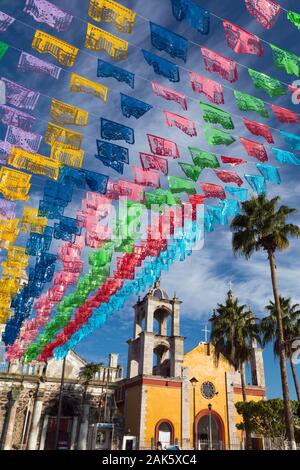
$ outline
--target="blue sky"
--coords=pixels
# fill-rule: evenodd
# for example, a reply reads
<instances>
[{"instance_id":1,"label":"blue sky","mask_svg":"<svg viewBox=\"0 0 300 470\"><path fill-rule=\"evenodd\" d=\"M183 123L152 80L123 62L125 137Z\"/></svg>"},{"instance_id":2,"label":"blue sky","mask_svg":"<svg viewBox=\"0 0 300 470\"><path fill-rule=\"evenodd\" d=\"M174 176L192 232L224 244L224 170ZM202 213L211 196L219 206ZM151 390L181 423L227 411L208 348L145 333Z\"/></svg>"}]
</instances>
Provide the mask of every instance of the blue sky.
<instances>
[{"instance_id":1,"label":"blue sky","mask_svg":"<svg viewBox=\"0 0 300 470\"><path fill-rule=\"evenodd\" d=\"M139 151L149 152L145 133L161 135L178 143L182 161L191 162L186 146L191 144L222 154L244 158L247 154L238 142L228 148L220 146L213 148L208 147L203 135L201 115L197 102L206 98L193 94L188 77L189 70L205 74L199 45L203 45L246 66L275 77L289 85L296 78L276 69L273 63L270 47L264 42L265 54L261 57L236 53L227 47L221 20L211 17L211 30L209 36L203 36L184 22L177 22L172 14L171 0L122 0L123 4L137 11L138 15L132 35L119 35L130 42L128 59L117 64L137 74L134 92L124 84L111 79L100 79L110 90L107 105L84 94L69 93L70 71L74 72L96 81L97 57L110 60L104 52L98 53L84 49L84 44L89 0L52 0L55 4L71 12L75 17L69 30L60 34L22 12L25 0L2 0L0 4L0 9L18 19L0 38L12 46L0 64L1 75L31 88L39 90L42 94L34 114L39 118L35 128L36 132L44 133L49 119L51 97L82 107L90 112L90 120L86 129L83 147L86 151L84 168L108 174L112 180L118 180L118 175L104 167L94 156L96 149L96 140L99 136L99 118L104 117L134 127L136 142L130 149L130 164L139 166ZM250 262L234 258L231 251L231 236L228 227L220 227L206 237L204 248L182 263L173 266L169 273L162 276L161 283L171 296L175 290L182 302L181 324L182 334L187 337L185 347L187 352L204 338L202 330L218 302L223 302L231 279L234 292L242 303L248 304L259 317L264 316L264 307L272 295L270 276L265 254L256 254ZM59 81L35 74L21 74L15 70L21 50L32 53L31 44L35 29L40 29L80 47L80 51L74 67L63 72ZM217 16L224 18L257 35L262 39L300 55L299 32L287 19L283 11L274 28L267 32L246 10L244 0L205 1L195 0L200 6L206 7ZM119 352L121 364L126 365L127 347L126 340L132 336L134 298L129 298L124 309L111 317L105 326L83 341L77 348L78 352L89 360L104 361L109 352ZM298 129L292 125L280 124L270 112L270 119L265 119L252 112L244 113L238 110L234 102L232 88L238 89L273 103L299 112L299 106L292 105L291 94L271 100L264 92L255 89L245 67L238 65L239 80L234 84L230 84L216 75L210 77L223 84L225 93L225 110L232 112L235 126L234 135L252 138L246 131L241 120L243 116L265 123L275 128L297 133ZM198 136L192 139L175 128L170 129L165 125L162 110L183 114L175 103L164 101L152 94L151 80L187 94L189 107L186 116L196 121ZM159 53L151 46L148 19L182 35L190 40L187 63L171 59L165 52ZM299 287L299 241L292 241L291 248L285 253L278 256L278 283L282 295L291 296L294 302L300 302ZM280 187L268 186L268 195L280 194L284 203L299 209L299 177L297 167L280 167L282 182ZM174 84L155 74L142 58L141 47L180 64L181 83ZM154 105L153 109L139 120L125 118L121 113L119 92L128 94ZM272 348L268 347L265 352L266 376L269 397L281 396L281 388L278 361L274 361ZM42 195L44 181L42 177L33 176L30 204L36 208ZM73 217L85 192L78 191L64 214ZM275 146L288 149L277 131L273 131ZM210 170L204 170L202 180L219 183ZM170 163L170 174L183 176L177 162ZM242 175L246 172L255 172L254 160L246 167L236 170ZM294 1L286 0L282 6L287 9L297 9ZM49 155L49 147L43 143L39 152ZM124 178L132 179L130 166L124 171ZM0 125L0 141L5 137L5 126ZM103 28L116 34L109 24L99 24ZM58 63L49 55L39 57L53 63ZM271 163L275 163L270 151L270 145L266 144ZM17 241L21 244L26 242L26 237L22 234ZM56 251L57 244L54 240L51 247L52 252ZM291 396L295 397L293 385L291 380ZM295 215L293 222L300 222L299 215ZM18 209L20 215L23 205L19 204ZM84 254L86 260L87 249Z\"/></svg>"}]
</instances>

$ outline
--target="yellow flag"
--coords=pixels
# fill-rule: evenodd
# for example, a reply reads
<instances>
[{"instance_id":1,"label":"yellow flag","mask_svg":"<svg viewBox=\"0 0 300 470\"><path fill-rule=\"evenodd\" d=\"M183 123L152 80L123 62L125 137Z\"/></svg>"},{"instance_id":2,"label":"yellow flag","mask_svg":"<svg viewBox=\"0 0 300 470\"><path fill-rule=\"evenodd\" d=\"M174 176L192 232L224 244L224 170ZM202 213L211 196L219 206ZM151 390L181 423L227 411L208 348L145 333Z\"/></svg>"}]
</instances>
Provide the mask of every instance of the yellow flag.
<instances>
[{"instance_id":1,"label":"yellow flag","mask_svg":"<svg viewBox=\"0 0 300 470\"><path fill-rule=\"evenodd\" d=\"M43 175L56 180L58 179L59 170L59 166L58 162L55 162L48 157L41 155L37 154L33 154L29 152L19 148L13 147L10 153L8 160L8 164L16 168L25 169L35 174Z\"/></svg>"},{"instance_id":2,"label":"yellow flag","mask_svg":"<svg viewBox=\"0 0 300 470\"><path fill-rule=\"evenodd\" d=\"M56 99L52 99L51 107L50 112L50 116L56 123L60 124L69 125L86 126L88 121L89 113L83 109L57 100Z\"/></svg>"},{"instance_id":3,"label":"yellow flag","mask_svg":"<svg viewBox=\"0 0 300 470\"><path fill-rule=\"evenodd\" d=\"M91 0L88 15L96 21L101 22L111 22L115 29L120 32L127 33L131 33L132 31L136 16L136 12L118 3L113 0Z\"/></svg>"},{"instance_id":4,"label":"yellow flag","mask_svg":"<svg viewBox=\"0 0 300 470\"><path fill-rule=\"evenodd\" d=\"M3 219L5 220L0 220L0 247L3 248L8 248L10 244L14 243L17 237L18 237L19 231L18 225L19 223L19 219L8 219L10 220Z\"/></svg>"},{"instance_id":5,"label":"yellow flag","mask_svg":"<svg viewBox=\"0 0 300 470\"><path fill-rule=\"evenodd\" d=\"M48 221L49 220L45 217L39 217L38 214L38 209L25 206L20 224L20 230L28 233L31 232L42 234L43 233Z\"/></svg>"},{"instance_id":6,"label":"yellow flag","mask_svg":"<svg viewBox=\"0 0 300 470\"><path fill-rule=\"evenodd\" d=\"M51 152L50 156L54 161L58 161L60 164L69 166L80 169L82 167L84 154L84 150L74 150L60 145L60 144L56 144L51 147Z\"/></svg>"},{"instance_id":7,"label":"yellow flag","mask_svg":"<svg viewBox=\"0 0 300 470\"><path fill-rule=\"evenodd\" d=\"M70 44L40 30L36 30L33 40L32 44L32 48L41 53L49 53L54 57L62 64L66 66L73 66L79 49Z\"/></svg>"},{"instance_id":8,"label":"yellow flag","mask_svg":"<svg viewBox=\"0 0 300 470\"><path fill-rule=\"evenodd\" d=\"M14 246L9 247L7 254L6 264L12 267L18 267L20 266L27 267L27 266L29 262L29 255L26 254L26 248L14 245ZM4 266L4 263L2 263L2 266Z\"/></svg>"},{"instance_id":9,"label":"yellow flag","mask_svg":"<svg viewBox=\"0 0 300 470\"><path fill-rule=\"evenodd\" d=\"M97 51L106 51L109 56L116 60L125 60L127 57L128 46L128 42L110 33L89 23L88 25L85 43L85 47Z\"/></svg>"},{"instance_id":10,"label":"yellow flag","mask_svg":"<svg viewBox=\"0 0 300 470\"><path fill-rule=\"evenodd\" d=\"M48 123L48 126L46 130L45 137L45 142L50 145L58 144L67 148L70 148L76 150L80 150L83 138L83 134L73 130L58 126L52 123Z\"/></svg>"},{"instance_id":11,"label":"yellow flag","mask_svg":"<svg viewBox=\"0 0 300 470\"><path fill-rule=\"evenodd\" d=\"M76 74L72 74L70 84L70 92L80 92L84 93L91 94L96 97L101 99L105 102L107 101L108 89L107 87L99 83L86 79L86 78Z\"/></svg>"},{"instance_id":12,"label":"yellow flag","mask_svg":"<svg viewBox=\"0 0 300 470\"><path fill-rule=\"evenodd\" d=\"M25 201L29 199L28 193L31 186L30 181L32 176L19 171L18 171L5 167L1 167L0 172L0 191L6 199L13 200L21 200Z\"/></svg>"}]
</instances>

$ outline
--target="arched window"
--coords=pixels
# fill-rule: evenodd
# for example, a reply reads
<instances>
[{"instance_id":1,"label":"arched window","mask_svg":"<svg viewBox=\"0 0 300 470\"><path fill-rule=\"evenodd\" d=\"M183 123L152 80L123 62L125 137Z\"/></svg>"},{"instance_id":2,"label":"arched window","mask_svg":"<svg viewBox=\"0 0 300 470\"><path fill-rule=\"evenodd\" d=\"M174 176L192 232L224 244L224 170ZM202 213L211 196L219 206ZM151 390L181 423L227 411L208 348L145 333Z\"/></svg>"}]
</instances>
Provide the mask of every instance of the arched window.
<instances>
[{"instance_id":1,"label":"arched window","mask_svg":"<svg viewBox=\"0 0 300 470\"><path fill-rule=\"evenodd\" d=\"M163 448L161 449L165 449L171 446L174 442L174 428L172 423L168 420L163 419L165 420L160 420L157 424L155 430L155 434L156 446L159 442Z\"/></svg>"}]
</instances>

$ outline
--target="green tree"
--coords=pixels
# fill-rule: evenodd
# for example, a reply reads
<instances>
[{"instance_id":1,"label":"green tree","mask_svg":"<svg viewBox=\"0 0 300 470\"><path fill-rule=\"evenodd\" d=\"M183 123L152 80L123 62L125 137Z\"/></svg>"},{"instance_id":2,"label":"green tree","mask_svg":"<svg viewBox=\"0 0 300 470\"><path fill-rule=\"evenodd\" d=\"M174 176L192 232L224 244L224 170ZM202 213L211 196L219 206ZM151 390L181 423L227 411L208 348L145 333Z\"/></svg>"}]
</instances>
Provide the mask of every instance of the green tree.
<instances>
[{"instance_id":1,"label":"green tree","mask_svg":"<svg viewBox=\"0 0 300 470\"><path fill-rule=\"evenodd\" d=\"M276 275L275 252L287 249L290 244L289 239L291 236L300 237L300 228L296 225L287 223L288 216L296 212L296 210L285 205L278 206L280 198L276 197L268 200L264 194L242 203L242 213L233 219L231 226L233 232L232 245L234 253L241 255L248 259L256 252L262 250L266 252L268 257L270 269L278 329L278 337L281 377L285 414L285 419L289 441L292 448L295 448L294 430L289 395L289 390L286 363L282 319Z\"/></svg>"},{"instance_id":2,"label":"green tree","mask_svg":"<svg viewBox=\"0 0 300 470\"><path fill-rule=\"evenodd\" d=\"M243 401L247 400L246 392L245 373L244 364L250 360L254 341L260 340L258 330L253 313L243 305L239 305L237 298L233 296L231 289L227 295L225 304L219 304L210 320L212 326L211 337L211 341L214 346L216 359L218 360L220 355L223 355L236 372L240 370ZM246 432L246 447L250 449L250 434Z\"/></svg>"},{"instance_id":3,"label":"green tree","mask_svg":"<svg viewBox=\"0 0 300 470\"><path fill-rule=\"evenodd\" d=\"M241 423L237 424L237 429L245 431L247 422L247 431L250 432L258 435L258 436L270 438L273 440L273 444L277 444L280 448L284 448L287 435L287 431L285 421L285 416L284 403L282 399L277 398L275 399L244 402L236 402L236 407L238 414L242 416L243 420ZM291 406L293 413L293 424L298 431L300 424L300 420L296 413L298 405L297 401L292 401Z\"/></svg>"},{"instance_id":4,"label":"green tree","mask_svg":"<svg viewBox=\"0 0 300 470\"><path fill-rule=\"evenodd\" d=\"M279 296L282 318L285 352L287 358L289 358L291 368L296 392L297 399L300 403L300 391L294 364L292 358L293 351L292 346L293 341L295 338L300 336L300 308L299 304L292 305L291 298L286 298ZM274 355L278 357L280 352L279 342L278 337L279 339L276 311L276 307L273 301L270 301L266 308L270 314L262 319L260 324L260 328L262 335L262 343L264 347L268 342L273 342Z\"/></svg>"}]
</instances>

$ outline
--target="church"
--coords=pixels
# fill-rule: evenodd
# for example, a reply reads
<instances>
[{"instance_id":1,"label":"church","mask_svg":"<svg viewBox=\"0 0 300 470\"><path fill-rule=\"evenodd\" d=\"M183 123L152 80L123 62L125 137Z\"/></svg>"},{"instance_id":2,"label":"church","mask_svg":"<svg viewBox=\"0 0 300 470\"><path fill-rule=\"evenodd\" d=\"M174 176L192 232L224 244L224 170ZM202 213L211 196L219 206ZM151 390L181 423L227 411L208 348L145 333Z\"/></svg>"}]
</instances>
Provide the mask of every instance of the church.
<instances>
[{"instance_id":1,"label":"church","mask_svg":"<svg viewBox=\"0 0 300 470\"><path fill-rule=\"evenodd\" d=\"M213 346L207 341L201 343L189 352L184 353L184 338L180 333L180 313L181 301L175 297L170 298L157 282L141 301L140 298L134 307L135 314L133 336L128 342L128 366L127 377L122 386L123 411L125 422L125 429L134 448L143 449L156 448L159 444L163 449L177 444L181 449L240 449L243 445L243 437L236 427L240 419L236 412L235 403L242 400L241 381L240 374L234 371L224 358L220 358L217 365L214 355ZM262 350L254 343L250 365L251 369L252 383L247 385L247 400L261 400L266 396ZM253 439L257 443L262 444L259 439Z\"/></svg>"},{"instance_id":2,"label":"church","mask_svg":"<svg viewBox=\"0 0 300 470\"><path fill-rule=\"evenodd\" d=\"M241 417L236 412L235 403L242 400L241 379L222 356L216 364L213 347L206 339L189 352L184 352L185 339L180 332L180 310L182 302L175 296L171 299L157 281L154 286L134 307L133 335L128 341L127 377L123 379L122 368L118 363L118 354L110 353L108 366L101 365L100 371L85 385L80 380L80 372L87 362L72 350L66 358L66 368L62 392L62 414L59 426L58 448L69 450L147 449L166 448L176 445L181 449L243 449L244 436L235 428ZM58 401L62 371L62 362L51 359L48 364L36 363L25 365L19 363L3 364L0 368L0 443L1 449L38 450L55 448L53 440L57 426ZM247 386L247 400L262 400L266 396L262 350L254 344L250 364L252 380ZM261 448L264 442L253 435L253 447Z\"/></svg>"}]
</instances>

